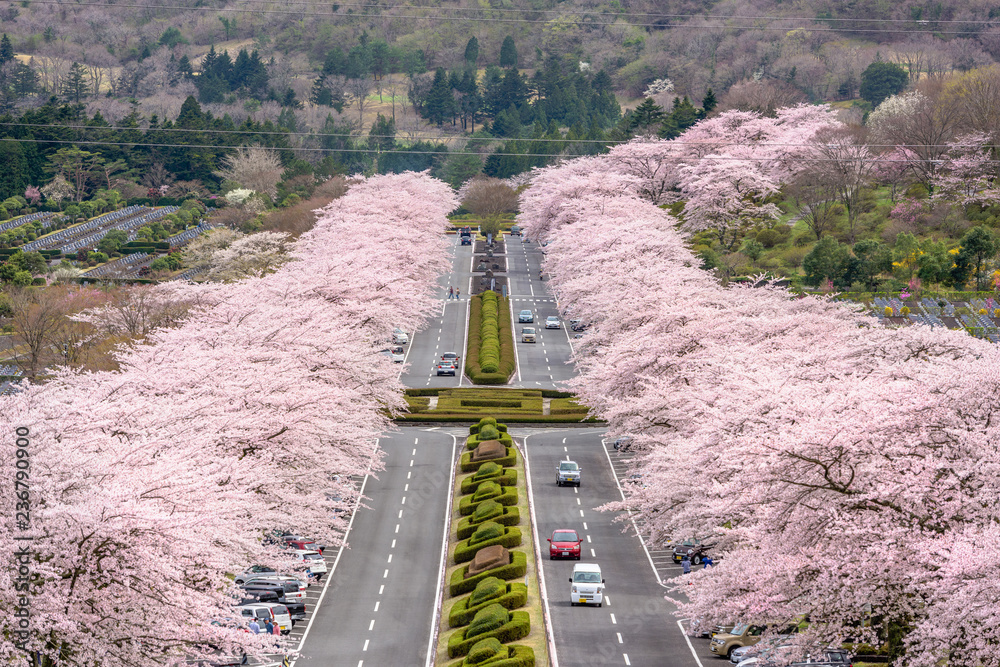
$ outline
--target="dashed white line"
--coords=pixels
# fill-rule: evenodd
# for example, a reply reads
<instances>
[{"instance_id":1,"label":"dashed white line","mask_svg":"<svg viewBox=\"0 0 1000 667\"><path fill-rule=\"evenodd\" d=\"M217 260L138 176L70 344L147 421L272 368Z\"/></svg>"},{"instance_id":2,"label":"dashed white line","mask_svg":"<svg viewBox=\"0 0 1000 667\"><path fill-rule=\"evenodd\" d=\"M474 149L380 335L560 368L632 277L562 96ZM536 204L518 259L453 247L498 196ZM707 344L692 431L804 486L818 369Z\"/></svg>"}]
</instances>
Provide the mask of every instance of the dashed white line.
<instances>
[{"instance_id":1,"label":"dashed white line","mask_svg":"<svg viewBox=\"0 0 1000 667\"><path fill-rule=\"evenodd\" d=\"M400 518L401 519L403 511L402 509L400 510L399 511L398 518Z\"/></svg>"},{"instance_id":2,"label":"dashed white line","mask_svg":"<svg viewBox=\"0 0 1000 667\"><path fill-rule=\"evenodd\" d=\"M363 660L360 660L358 664L358 667L363 667Z\"/></svg>"},{"instance_id":3,"label":"dashed white line","mask_svg":"<svg viewBox=\"0 0 1000 667\"><path fill-rule=\"evenodd\" d=\"M577 504L580 505L581 503L581 499L577 497L576 500Z\"/></svg>"},{"instance_id":4,"label":"dashed white line","mask_svg":"<svg viewBox=\"0 0 1000 667\"><path fill-rule=\"evenodd\" d=\"M408 471L407 474L407 479L410 479L411 477L412 472Z\"/></svg>"},{"instance_id":5,"label":"dashed white line","mask_svg":"<svg viewBox=\"0 0 1000 667\"><path fill-rule=\"evenodd\" d=\"M414 463L414 462L412 459L409 464L409 467L413 467Z\"/></svg>"},{"instance_id":6,"label":"dashed white line","mask_svg":"<svg viewBox=\"0 0 1000 667\"><path fill-rule=\"evenodd\" d=\"M384 571L383 578L387 578L389 571L389 570L387 567Z\"/></svg>"},{"instance_id":7,"label":"dashed white line","mask_svg":"<svg viewBox=\"0 0 1000 667\"><path fill-rule=\"evenodd\" d=\"M573 487L574 493L578 494L579 492L579 488L577 487ZM579 500L578 498L578 502L579 504Z\"/></svg>"},{"instance_id":8,"label":"dashed white line","mask_svg":"<svg viewBox=\"0 0 1000 667\"><path fill-rule=\"evenodd\" d=\"M391 554L388 556L387 563L391 563L393 555Z\"/></svg>"},{"instance_id":9,"label":"dashed white line","mask_svg":"<svg viewBox=\"0 0 1000 667\"><path fill-rule=\"evenodd\" d=\"M395 548L396 544L396 540L394 538L392 541L391 548Z\"/></svg>"},{"instance_id":10,"label":"dashed white line","mask_svg":"<svg viewBox=\"0 0 1000 667\"><path fill-rule=\"evenodd\" d=\"M411 453L411 455L415 455L416 453L416 448L414 448Z\"/></svg>"},{"instance_id":11,"label":"dashed white line","mask_svg":"<svg viewBox=\"0 0 1000 667\"><path fill-rule=\"evenodd\" d=\"M376 601L374 609L374 612L378 612L380 604L380 601Z\"/></svg>"},{"instance_id":12,"label":"dashed white line","mask_svg":"<svg viewBox=\"0 0 1000 667\"><path fill-rule=\"evenodd\" d=\"M408 483L404 485L404 492L408 492Z\"/></svg>"},{"instance_id":13,"label":"dashed white line","mask_svg":"<svg viewBox=\"0 0 1000 667\"><path fill-rule=\"evenodd\" d=\"M395 530L396 531L394 532L398 534L400 526L400 524L396 524Z\"/></svg>"},{"instance_id":14,"label":"dashed white line","mask_svg":"<svg viewBox=\"0 0 1000 667\"><path fill-rule=\"evenodd\" d=\"M375 621L373 618L370 622L369 629L369 631L372 631L374 627Z\"/></svg>"},{"instance_id":15,"label":"dashed white line","mask_svg":"<svg viewBox=\"0 0 1000 667\"><path fill-rule=\"evenodd\" d=\"M620 633L616 633L619 644L623 644L623 639L621 633L619 632Z\"/></svg>"},{"instance_id":16,"label":"dashed white line","mask_svg":"<svg viewBox=\"0 0 1000 667\"><path fill-rule=\"evenodd\" d=\"M405 495L402 499L401 504L405 505L406 496L405 498Z\"/></svg>"},{"instance_id":17,"label":"dashed white line","mask_svg":"<svg viewBox=\"0 0 1000 667\"><path fill-rule=\"evenodd\" d=\"M564 447L564 452L568 452L568 447Z\"/></svg>"},{"instance_id":18,"label":"dashed white line","mask_svg":"<svg viewBox=\"0 0 1000 667\"><path fill-rule=\"evenodd\" d=\"M367 651L369 646L370 640L366 639L363 647L363 651Z\"/></svg>"},{"instance_id":19,"label":"dashed white line","mask_svg":"<svg viewBox=\"0 0 1000 667\"><path fill-rule=\"evenodd\" d=\"M583 524L584 530L589 530L585 521Z\"/></svg>"},{"instance_id":20,"label":"dashed white line","mask_svg":"<svg viewBox=\"0 0 1000 667\"><path fill-rule=\"evenodd\" d=\"M582 517L584 516L584 512L581 508L580 512L580 516Z\"/></svg>"},{"instance_id":21,"label":"dashed white line","mask_svg":"<svg viewBox=\"0 0 1000 667\"><path fill-rule=\"evenodd\" d=\"M617 621L614 613L611 613L610 616L612 624L617 624Z\"/></svg>"},{"instance_id":22,"label":"dashed white line","mask_svg":"<svg viewBox=\"0 0 1000 667\"><path fill-rule=\"evenodd\" d=\"M591 551L591 556L595 558L596 558L595 550L593 548L589 551Z\"/></svg>"},{"instance_id":23,"label":"dashed white line","mask_svg":"<svg viewBox=\"0 0 1000 667\"><path fill-rule=\"evenodd\" d=\"M610 596L604 596L604 602L609 606L611 606L611 600Z\"/></svg>"},{"instance_id":24,"label":"dashed white line","mask_svg":"<svg viewBox=\"0 0 1000 667\"><path fill-rule=\"evenodd\" d=\"M631 665L628 655L629 654L623 654L625 665Z\"/></svg>"},{"instance_id":25,"label":"dashed white line","mask_svg":"<svg viewBox=\"0 0 1000 667\"><path fill-rule=\"evenodd\" d=\"M381 585L379 591L379 595L383 594L384 589L384 585Z\"/></svg>"},{"instance_id":26,"label":"dashed white line","mask_svg":"<svg viewBox=\"0 0 1000 667\"><path fill-rule=\"evenodd\" d=\"M591 543L591 538L588 533L588 535L586 535L586 538L588 543Z\"/></svg>"}]
</instances>

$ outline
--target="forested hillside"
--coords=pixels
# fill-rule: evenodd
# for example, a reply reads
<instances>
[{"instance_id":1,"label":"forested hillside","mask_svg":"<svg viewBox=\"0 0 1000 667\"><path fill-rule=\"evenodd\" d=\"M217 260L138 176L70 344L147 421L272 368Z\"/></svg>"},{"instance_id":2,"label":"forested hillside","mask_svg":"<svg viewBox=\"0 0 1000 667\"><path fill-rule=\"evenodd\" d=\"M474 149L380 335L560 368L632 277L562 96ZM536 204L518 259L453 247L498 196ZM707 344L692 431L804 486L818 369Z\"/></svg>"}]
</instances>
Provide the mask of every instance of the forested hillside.
<instances>
[{"instance_id":1,"label":"forested hillside","mask_svg":"<svg viewBox=\"0 0 1000 667\"><path fill-rule=\"evenodd\" d=\"M3 149L24 170L0 184L4 198L21 193L26 185L44 185L56 172L45 162L66 142L82 143L107 163L118 164L118 181L158 188L165 178L216 191L223 182L211 173L227 147L251 142L283 148L282 165L330 173L381 172L430 167L455 185L481 171L501 178L550 162L556 155L598 152L661 119L642 106L622 121L622 112L649 97L669 115L663 136L674 136L714 107L770 110L797 102L835 101L861 118L879 98L864 94L864 73L874 61L901 64L908 85L927 77L990 65L1000 53L1000 5L974 0L933 2L843 1L595 1L279 3L264 0L85 3L28 0L1 6L0 81L0 136L20 139L20 147ZM206 148L174 150L176 144Z\"/></svg>"}]
</instances>

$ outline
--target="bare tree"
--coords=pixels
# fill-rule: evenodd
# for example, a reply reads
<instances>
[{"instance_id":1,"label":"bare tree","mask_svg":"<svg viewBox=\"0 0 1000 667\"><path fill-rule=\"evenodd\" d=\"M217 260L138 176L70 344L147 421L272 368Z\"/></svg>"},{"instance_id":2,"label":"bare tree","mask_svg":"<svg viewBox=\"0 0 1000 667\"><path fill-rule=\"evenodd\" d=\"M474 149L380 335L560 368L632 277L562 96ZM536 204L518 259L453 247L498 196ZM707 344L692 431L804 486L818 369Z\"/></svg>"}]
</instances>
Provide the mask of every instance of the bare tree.
<instances>
[{"instance_id":1,"label":"bare tree","mask_svg":"<svg viewBox=\"0 0 1000 667\"><path fill-rule=\"evenodd\" d=\"M82 290L76 287L51 286L44 289L29 287L15 289L10 295L14 345L14 360L24 371L27 378L34 379L50 364L77 364L81 362L89 341L87 327L70 319L70 315L100 302L102 296L96 290Z\"/></svg>"},{"instance_id":2,"label":"bare tree","mask_svg":"<svg viewBox=\"0 0 1000 667\"><path fill-rule=\"evenodd\" d=\"M273 198L277 193L277 185L281 179L283 168L276 152L255 145L247 147L238 147L235 153L222 158L223 168L215 173L217 177L235 182L246 188L265 194Z\"/></svg>"},{"instance_id":3,"label":"bare tree","mask_svg":"<svg viewBox=\"0 0 1000 667\"><path fill-rule=\"evenodd\" d=\"M483 218L482 232L487 233L498 234L501 215L517 212L518 196L515 190L499 179L483 176L472 179L465 190L462 205L473 213Z\"/></svg>"},{"instance_id":4,"label":"bare tree","mask_svg":"<svg viewBox=\"0 0 1000 667\"><path fill-rule=\"evenodd\" d=\"M803 93L791 85L781 81L770 81L750 79L736 84L730 88L720 101L719 111L737 109L745 111L757 111L765 115L773 116L776 109L789 106L805 101Z\"/></svg>"},{"instance_id":5,"label":"bare tree","mask_svg":"<svg viewBox=\"0 0 1000 667\"><path fill-rule=\"evenodd\" d=\"M848 128L822 132L816 136L816 149L818 159L813 168L819 172L819 177L826 182L839 203L843 205L846 211L849 240L853 244L855 239L857 219L860 212L860 204L864 188L868 187L873 179L878 156L862 141L859 130Z\"/></svg>"},{"instance_id":6,"label":"bare tree","mask_svg":"<svg viewBox=\"0 0 1000 667\"><path fill-rule=\"evenodd\" d=\"M800 173L795 181L789 188L789 193L800 207L799 217L812 231L818 240L825 233L832 230L836 223L835 209L837 202L835 189L828 179L824 169L818 167L820 163L815 163Z\"/></svg>"},{"instance_id":7,"label":"bare tree","mask_svg":"<svg viewBox=\"0 0 1000 667\"><path fill-rule=\"evenodd\" d=\"M359 125L363 128L363 117L364 109L369 107L371 103L368 97L372 89L373 85L372 81L366 78L357 78L355 79L348 79L346 83L346 89L352 99L353 105L358 109L359 115Z\"/></svg>"}]
</instances>

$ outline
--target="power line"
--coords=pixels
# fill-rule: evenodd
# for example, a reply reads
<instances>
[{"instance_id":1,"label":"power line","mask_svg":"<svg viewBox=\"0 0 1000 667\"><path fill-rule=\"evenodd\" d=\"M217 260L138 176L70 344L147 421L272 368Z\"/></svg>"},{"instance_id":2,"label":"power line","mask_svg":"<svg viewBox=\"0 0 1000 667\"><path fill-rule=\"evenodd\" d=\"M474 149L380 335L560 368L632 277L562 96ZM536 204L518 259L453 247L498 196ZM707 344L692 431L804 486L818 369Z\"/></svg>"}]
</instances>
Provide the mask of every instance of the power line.
<instances>
[{"instance_id":1,"label":"power line","mask_svg":"<svg viewBox=\"0 0 1000 667\"><path fill-rule=\"evenodd\" d=\"M229 149L237 147L205 144L174 144L139 142L118 142L83 140L75 141L67 140L15 139L11 138L6 140L42 144L52 143L59 144L88 145L191 149ZM370 148L360 148L352 149L309 147L296 148L260 146L262 150L283 151L287 150L298 151L336 153L362 153L428 155L466 155L483 156L482 152L433 150L429 151L395 150L384 151ZM783 156L761 157L747 157L716 155L696 156L682 155L678 157L678 161L685 162L699 161L776 162L782 160ZM496 152L487 154L506 157L526 157L565 158L570 159L588 156L559 153L505 153ZM896 158L874 157L864 161L875 163L910 163L914 160ZM814 163L843 161L833 158L790 156L799 161ZM1000 159L983 161L983 164L1000 164ZM726 143L704 144L699 145L725 146ZM801 144L787 144L793 146Z\"/></svg>"},{"instance_id":2,"label":"power line","mask_svg":"<svg viewBox=\"0 0 1000 667\"><path fill-rule=\"evenodd\" d=\"M290 15L298 16L333 17L342 19L367 18L372 15L348 15L327 11L321 12L235 8L194 7L171 5L149 5L124 3L64 2L60 0L31 0L33 4L45 4L71 8L82 7L130 8L156 10L206 11L215 12ZM815 27L815 22L827 19L805 19L814 25L808 26L776 26L770 27L755 25L689 25L685 24L665 25L658 23L630 22L629 26L668 29L775 31L787 32L796 28L813 32L843 32L841 28ZM462 21L497 23L521 23L534 24L549 23L550 19L497 18L401 14L381 14L381 18L395 18L421 20ZM960 30L946 31L928 27L924 29L849 29L856 33L876 33L966 35L968 31ZM614 25L616 21L604 22L577 20L561 20L562 24L597 27ZM735 16L732 20L750 20ZM407 10L420 9L408 6ZM984 27L987 22L980 22Z\"/></svg>"}]
</instances>

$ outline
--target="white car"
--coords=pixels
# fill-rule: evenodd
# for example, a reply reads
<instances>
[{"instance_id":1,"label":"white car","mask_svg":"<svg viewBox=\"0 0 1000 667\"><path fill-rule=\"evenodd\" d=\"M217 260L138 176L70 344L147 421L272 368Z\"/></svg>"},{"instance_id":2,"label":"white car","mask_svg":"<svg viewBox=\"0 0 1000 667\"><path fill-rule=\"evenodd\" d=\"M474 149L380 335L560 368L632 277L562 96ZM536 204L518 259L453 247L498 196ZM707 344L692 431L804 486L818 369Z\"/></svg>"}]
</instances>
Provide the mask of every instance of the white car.
<instances>
[{"instance_id":1,"label":"white car","mask_svg":"<svg viewBox=\"0 0 1000 667\"><path fill-rule=\"evenodd\" d=\"M322 555L318 551L308 550L295 550L290 552L300 561L308 566L307 573L319 580L328 570L325 560Z\"/></svg>"},{"instance_id":2,"label":"white car","mask_svg":"<svg viewBox=\"0 0 1000 667\"><path fill-rule=\"evenodd\" d=\"M268 613L273 623L277 623L282 634L290 634L292 627L292 620L287 608L283 605L275 602L269 603L254 603L239 605L242 615L248 619L252 616L256 617L259 623L267 620Z\"/></svg>"},{"instance_id":3,"label":"white car","mask_svg":"<svg viewBox=\"0 0 1000 667\"><path fill-rule=\"evenodd\" d=\"M398 345L406 345L409 341L408 334L400 328L394 328L392 335L392 340L393 344Z\"/></svg>"},{"instance_id":4,"label":"white car","mask_svg":"<svg viewBox=\"0 0 1000 667\"><path fill-rule=\"evenodd\" d=\"M545 329L561 329L561 324L559 318L555 316L550 316L546 318L545 325Z\"/></svg>"},{"instance_id":5,"label":"white car","mask_svg":"<svg viewBox=\"0 0 1000 667\"><path fill-rule=\"evenodd\" d=\"M573 569L573 576L569 578L571 585L570 601L572 606L579 604L595 604L599 607L602 606L604 585L605 581L602 577L600 566L594 563L577 563Z\"/></svg>"},{"instance_id":6,"label":"white car","mask_svg":"<svg viewBox=\"0 0 1000 667\"><path fill-rule=\"evenodd\" d=\"M394 345L391 347L380 351L380 353L390 358L395 363L403 363L405 359L405 355L402 346L398 345Z\"/></svg>"}]
</instances>

